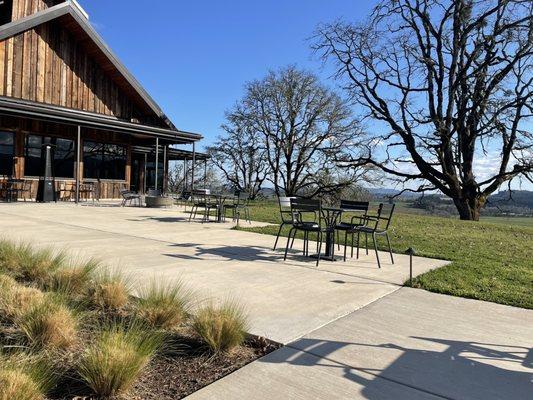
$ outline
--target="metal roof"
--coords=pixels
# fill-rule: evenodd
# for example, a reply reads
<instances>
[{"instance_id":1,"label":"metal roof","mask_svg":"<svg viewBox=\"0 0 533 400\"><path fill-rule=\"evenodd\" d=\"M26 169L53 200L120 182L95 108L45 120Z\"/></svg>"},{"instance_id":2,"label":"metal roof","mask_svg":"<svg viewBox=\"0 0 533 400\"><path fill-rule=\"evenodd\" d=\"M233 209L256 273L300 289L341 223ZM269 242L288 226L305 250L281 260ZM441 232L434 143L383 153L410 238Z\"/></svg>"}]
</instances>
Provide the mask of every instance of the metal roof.
<instances>
[{"instance_id":1,"label":"metal roof","mask_svg":"<svg viewBox=\"0 0 533 400\"><path fill-rule=\"evenodd\" d=\"M137 135L147 135L161 138L173 143L191 143L202 139L201 135L183 131L168 129L130 122L118 119L114 117L101 114L83 111L24 100L15 99L8 97L0 96L0 114L37 119L46 121L63 123L98 129L111 130L115 132Z\"/></svg>"},{"instance_id":2,"label":"metal roof","mask_svg":"<svg viewBox=\"0 0 533 400\"><path fill-rule=\"evenodd\" d=\"M179 149L171 147L167 147L167 158L174 161L181 160L193 160L193 152L188 150ZM132 146L132 152L147 154L155 154L155 146ZM210 159L210 157L208 154L199 152L194 152L194 158L198 161L204 161ZM163 154L163 148L160 146L159 154Z\"/></svg>"}]
</instances>

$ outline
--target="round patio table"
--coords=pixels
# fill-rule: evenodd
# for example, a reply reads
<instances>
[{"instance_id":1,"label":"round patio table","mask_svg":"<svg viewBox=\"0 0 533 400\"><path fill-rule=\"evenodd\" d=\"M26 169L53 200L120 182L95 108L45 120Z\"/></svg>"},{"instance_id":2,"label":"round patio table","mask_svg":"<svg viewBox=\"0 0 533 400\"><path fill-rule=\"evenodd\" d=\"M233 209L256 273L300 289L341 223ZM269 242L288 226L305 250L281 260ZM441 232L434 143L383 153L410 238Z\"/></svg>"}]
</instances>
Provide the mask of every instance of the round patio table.
<instances>
[{"instance_id":1,"label":"round patio table","mask_svg":"<svg viewBox=\"0 0 533 400\"><path fill-rule=\"evenodd\" d=\"M321 218L325 226L326 240L325 254L320 255L320 259L331 261L337 261L334 255L335 235L335 228L341 215L344 209L332 207L321 207ZM319 254L314 254L316 255L312 255L313 258L317 258Z\"/></svg>"}]
</instances>

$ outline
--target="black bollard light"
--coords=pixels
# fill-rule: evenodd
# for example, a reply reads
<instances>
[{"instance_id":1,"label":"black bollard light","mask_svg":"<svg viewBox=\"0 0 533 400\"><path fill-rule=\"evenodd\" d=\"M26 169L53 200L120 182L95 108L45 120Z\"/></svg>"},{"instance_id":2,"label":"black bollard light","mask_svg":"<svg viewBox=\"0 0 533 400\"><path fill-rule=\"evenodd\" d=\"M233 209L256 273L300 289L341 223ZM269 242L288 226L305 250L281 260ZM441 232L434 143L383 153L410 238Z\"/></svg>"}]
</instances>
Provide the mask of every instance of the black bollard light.
<instances>
[{"instance_id":1,"label":"black bollard light","mask_svg":"<svg viewBox=\"0 0 533 400\"><path fill-rule=\"evenodd\" d=\"M413 284L413 256L415 255L415 251L414 248L410 247L404 252L409 255L410 259L410 285L412 288Z\"/></svg>"}]
</instances>

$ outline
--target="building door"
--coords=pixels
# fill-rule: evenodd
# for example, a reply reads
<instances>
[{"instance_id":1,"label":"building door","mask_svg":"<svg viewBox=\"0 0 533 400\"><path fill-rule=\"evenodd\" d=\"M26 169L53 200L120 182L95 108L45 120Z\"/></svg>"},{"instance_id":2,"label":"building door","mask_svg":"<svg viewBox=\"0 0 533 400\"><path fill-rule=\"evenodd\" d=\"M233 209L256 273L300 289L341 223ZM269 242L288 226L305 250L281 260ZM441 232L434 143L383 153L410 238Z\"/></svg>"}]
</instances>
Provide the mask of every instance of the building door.
<instances>
[{"instance_id":1,"label":"building door","mask_svg":"<svg viewBox=\"0 0 533 400\"><path fill-rule=\"evenodd\" d=\"M145 169L145 155L138 153L132 153L131 168L131 177L130 190L140 193L144 193L146 188Z\"/></svg>"}]
</instances>

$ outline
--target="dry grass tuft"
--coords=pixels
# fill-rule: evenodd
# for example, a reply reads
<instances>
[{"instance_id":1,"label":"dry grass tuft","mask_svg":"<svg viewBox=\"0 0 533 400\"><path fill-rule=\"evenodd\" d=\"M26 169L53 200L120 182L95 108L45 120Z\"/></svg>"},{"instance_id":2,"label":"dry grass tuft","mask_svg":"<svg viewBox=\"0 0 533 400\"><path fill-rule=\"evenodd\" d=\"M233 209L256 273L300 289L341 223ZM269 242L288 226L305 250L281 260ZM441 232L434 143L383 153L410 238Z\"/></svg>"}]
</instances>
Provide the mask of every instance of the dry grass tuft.
<instances>
[{"instance_id":1,"label":"dry grass tuft","mask_svg":"<svg viewBox=\"0 0 533 400\"><path fill-rule=\"evenodd\" d=\"M246 338L246 333L248 326L247 315L242 306L231 300L227 300L218 306L211 303L199 309L193 317L192 325L194 330L201 339L208 345L212 352L216 353L229 351L242 344Z\"/></svg>"},{"instance_id":2,"label":"dry grass tuft","mask_svg":"<svg viewBox=\"0 0 533 400\"><path fill-rule=\"evenodd\" d=\"M138 326L132 326L126 327L122 324L115 324L104 329L94 343L87 349L78 366L78 373L83 380L94 392L98 396L106 398L122 394L128 390L137 378L142 370L149 362L163 342L163 336L155 332L145 330Z\"/></svg>"},{"instance_id":3,"label":"dry grass tuft","mask_svg":"<svg viewBox=\"0 0 533 400\"><path fill-rule=\"evenodd\" d=\"M4 358L0 359L0 400L40 400L45 398L46 391L52 386L53 378L53 374L48 366L41 362L32 359L26 356L21 355L7 359Z\"/></svg>"},{"instance_id":4,"label":"dry grass tuft","mask_svg":"<svg viewBox=\"0 0 533 400\"><path fill-rule=\"evenodd\" d=\"M89 300L95 307L106 310L117 310L122 308L128 304L131 294L131 285L129 280L123 275L117 272L112 272L105 270L100 270L94 281L93 286L89 291Z\"/></svg>"},{"instance_id":5,"label":"dry grass tuft","mask_svg":"<svg viewBox=\"0 0 533 400\"><path fill-rule=\"evenodd\" d=\"M65 267L57 269L52 275L49 283L47 289L64 295L70 298L78 298L86 293L87 293L93 282L95 272L100 266L99 260L91 259L81 265L72 267Z\"/></svg>"},{"instance_id":6,"label":"dry grass tuft","mask_svg":"<svg viewBox=\"0 0 533 400\"><path fill-rule=\"evenodd\" d=\"M154 280L150 285L144 288L139 291L139 298L136 305L136 312L139 318L147 323L152 327L157 328L169 329L180 325L186 320L189 314L190 306L191 292L180 282L164 284Z\"/></svg>"},{"instance_id":7,"label":"dry grass tuft","mask_svg":"<svg viewBox=\"0 0 533 400\"><path fill-rule=\"evenodd\" d=\"M19 284L12 278L4 275L0 275L0 313L7 319L12 320L24 314L30 310L36 307L44 301L45 297L44 293L37 289L23 286Z\"/></svg>"},{"instance_id":8,"label":"dry grass tuft","mask_svg":"<svg viewBox=\"0 0 533 400\"><path fill-rule=\"evenodd\" d=\"M39 348L54 349L66 349L72 346L77 340L77 335L78 319L74 312L58 300L48 296L45 301L32 308L17 319L16 323L24 333L27 339L31 345Z\"/></svg>"}]
</instances>

